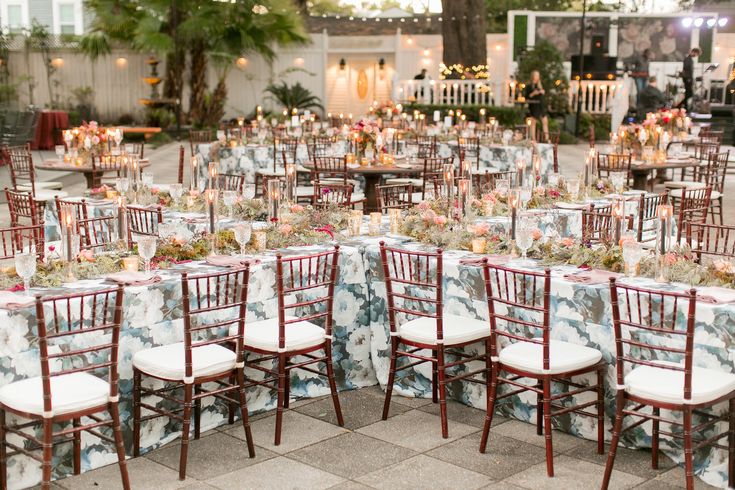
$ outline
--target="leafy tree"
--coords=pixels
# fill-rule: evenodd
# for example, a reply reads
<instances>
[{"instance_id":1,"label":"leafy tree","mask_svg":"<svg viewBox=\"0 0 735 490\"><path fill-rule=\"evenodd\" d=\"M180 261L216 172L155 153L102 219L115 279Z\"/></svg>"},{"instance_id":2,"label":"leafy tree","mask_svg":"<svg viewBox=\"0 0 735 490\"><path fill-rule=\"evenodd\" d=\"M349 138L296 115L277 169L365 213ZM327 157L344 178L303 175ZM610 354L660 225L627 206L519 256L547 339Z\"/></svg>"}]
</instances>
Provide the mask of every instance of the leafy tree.
<instances>
[{"instance_id":1,"label":"leafy tree","mask_svg":"<svg viewBox=\"0 0 735 490\"><path fill-rule=\"evenodd\" d=\"M561 53L557 48L547 41L540 41L530 50L523 54L519 60L516 75L516 80L521 83L527 83L531 78L531 71L539 70L542 84L546 92L546 97L549 108L552 112L563 113L568 111L568 92L569 84L563 64L563 58Z\"/></svg>"},{"instance_id":2,"label":"leafy tree","mask_svg":"<svg viewBox=\"0 0 735 490\"><path fill-rule=\"evenodd\" d=\"M265 90L275 100L290 113L292 109L305 109L318 108L323 109L320 99L316 96L308 89L304 87L298 81L290 87L284 80L281 84L273 83L269 84Z\"/></svg>"},{"instance_id":3,"label":"leafy tree","mask_svg":"<svg viewBox=\"0 0 735 490\"><path fill-rule=\"evenodd\" d=\"M443 62L446 67L457 67L462 66L466 68L487 64L487 54L486 43L484 42L486 30L486 5L485 0L442 0L442 16ZM453 77L459 78L461 69L455 69ZM483 42L478 42L479 38Z\"/></svg>"},{"instance_id":4,"label":"leafy tree","mask_svg":"<svg viewBox=\"0 0 735 490\"><path fill-rule=\"evenodd\" d=\"M507 32L507 12L511 10L552 11L562 11L571 10L573 5L573 0L485 0L487 20L487 28L488 32ZM581 3L579 9L581 11Z\"/></svg>"}]
</instances>

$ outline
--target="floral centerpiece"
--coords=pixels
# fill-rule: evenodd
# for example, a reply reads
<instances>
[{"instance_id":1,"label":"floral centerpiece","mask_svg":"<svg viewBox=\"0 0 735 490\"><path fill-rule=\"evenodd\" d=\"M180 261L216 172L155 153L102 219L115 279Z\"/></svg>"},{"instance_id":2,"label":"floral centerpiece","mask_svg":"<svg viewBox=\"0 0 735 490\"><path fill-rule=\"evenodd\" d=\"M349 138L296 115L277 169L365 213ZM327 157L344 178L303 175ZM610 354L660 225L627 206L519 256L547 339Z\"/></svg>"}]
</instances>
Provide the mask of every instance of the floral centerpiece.
<instances>
[{"instance_id":1,"label":"floral centerpiece","mask_svg":"<svg viewBox=\"0 0 735 490\"><path fill-rule=\"evenodd\" d=\"M354 124L352 129L356 152L361 156L365 155L368 148L376 149L377 138L381 131L381 130L376 121L363 118L358 121Z\"/></svg>"},{"instance_id":2,"label":"floral centerpiece","mask_svg":"<svg viewBox=\"0 0 735 490\"><path fill-rule=\"evenodd\" d=\"M63 135L69 149L76 149L78 156L85 161L89 161L92 155L97 155L103 153L107 148L108 136L108 132L95 121L85 122L78 127L64 131Z\"/></svg>"}]
</instances>

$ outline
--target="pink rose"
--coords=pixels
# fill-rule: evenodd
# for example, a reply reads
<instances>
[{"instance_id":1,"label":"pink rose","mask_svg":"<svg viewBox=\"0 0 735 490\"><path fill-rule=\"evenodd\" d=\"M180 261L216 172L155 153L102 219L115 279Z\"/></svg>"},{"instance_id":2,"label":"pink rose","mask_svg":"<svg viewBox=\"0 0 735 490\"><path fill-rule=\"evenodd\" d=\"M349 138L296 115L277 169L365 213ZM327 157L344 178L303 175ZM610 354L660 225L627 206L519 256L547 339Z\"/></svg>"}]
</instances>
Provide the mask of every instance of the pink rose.
<instances>
[{"instance_id":1,"label":"pink rose","mask_svg":"<svg viewBox=\"0 0 735 490\"><path fill-rule=\"evenodd\" d=\"M418 209L423 212L430 210L430 204L426 201L421 201L418 205Z\"/></svg>"},{"instance_id":2,"label":"pink rose","mask_svg":"<svg viewBox=\"0 0 735 490\"><path fill-rule=\"evenodd\" d=\"M422 212L422 217L425 221L429 222L430 221L435 221L436 216L437 216L435 212L431 209L427 209L423 214Z\"/></svg>"},{"instance_id":3,"label":"pink rose","mask_svg":"<svg viewBox=\"0 0 735 490\"><path fill-rule=\"evenodd\" d=\"M295 204L290 207L290 211L293 213L299 213L304 211L304 207L303 206L298 204Z\"/></svg>"},{"instance_id":4,"label":"pink rose","mask_svg":"<svg viewBox=\"0 0 735 490\"><path fill-rule=\"evenodd\" d=\"M92 137L92 141L94 145L96 145L100 143L100 138L96 135Z\"/></svg>"},{"instance_id":5,"label":"pink rose","mask_svg":"<svg viewBox=\"0 0 735 490\"><path fill-rule=\"evenodd\" d=\"M671 265L675 264L678 260L678 256L674 253L669 252L671 253L668 253L664 256L664 260L667 265Z\"/></svg>"},{"instance_id":6,"label":"pink rose","mask_svg":"<svg viewBox=\"0 0 735 490\"><path fill-rule=\"evenodd\" d=\"M575 240L571 237L564 237L566 238L562 238L560 242L564 247L570 247L575 245Z\"/></svg>"},{"instance_id":7,"label":"pink rose","mask_svg":"<svg viewBox=\"0 0 735 490\"><path fill-rule=\"evenodd\" d=\"M490 225L487 223L479 223L474 226L472 231L476 236L480 236L484 235L488 233L490 229Z\"/></svg>"},{"instance_id":8,"label":"pink rose","mask_svg":"<svg viewBox=\"0 0 735 490\"><path fill-rule=\"evenodd\" d=\"M86 249L85 250L81 250L79 254L79 258L88 262L94 262L95 260L94 255L92 250Z\"/></svg>"},{"instance_id":9,"label":"pink rose","mask_svg":"<svg viewBox=\"0 0 735 490\"><path fill-rule=\"evenodd\" d=\"M490 201L488 202L496 203L497 202L497 198L494 192L490 192L492 193L486 193L482 195L482 199L485 201Z\"/></svg>"},{"instance_id":10,"label":"pink rose","mask_svg":"<svg viewBox=\"0 0 735 490\"><path fill-rule=\"evenodd\" d=\"M543 235L540 229L537 228L533 230L532 235L534 240L538 240L542 238Z\"/></svg>"},{"instance_id":11,"label":"pink rose","mask_svg":"<svg viewBox=\"0 0 735 490\"><path fill-rule=\"evenodd\" d=\"M292 233L293 229L291 225L289 224L282 224L279 228L279 232L283 235L288 235Z\"/></svg>"},{"instance_id":12,"label":"pink rose","mask_svg":"<svg viewBox=\"0 0 735 490\"><path fill-rule=\"evenodd\" d=\"M534 190L534 194L538 196L544 196L546 192L546 191L545 187L541 186L537 186Z\"/></svg>"},{"instance_id":13,"label":"pink rose","mask_svg":"<svg viewBox=\"0 0 735 490\"><path fill-rule=\"evenodd\" d=\"M434 218L434 224L441 227L445 226L447 222L447 218L445 216L437 215Z\"/></svg>"}]
</instances>

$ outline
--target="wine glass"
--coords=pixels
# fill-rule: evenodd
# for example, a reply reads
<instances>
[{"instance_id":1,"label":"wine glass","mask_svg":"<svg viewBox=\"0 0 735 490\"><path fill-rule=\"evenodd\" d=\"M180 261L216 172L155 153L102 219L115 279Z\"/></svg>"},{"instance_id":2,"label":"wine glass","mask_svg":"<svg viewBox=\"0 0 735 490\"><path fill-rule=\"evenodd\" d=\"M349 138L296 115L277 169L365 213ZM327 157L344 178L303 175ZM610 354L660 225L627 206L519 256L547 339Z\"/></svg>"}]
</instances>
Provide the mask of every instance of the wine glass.
<instances>
[{"instance_id":1,"label":"wine glass","mask_svg":"<svg viewBox=\"0 0 735 490\"><path fill-rule=\"evenodd\" d=\"M151 260L154 256L156 251L157 245L157 236L152 236L144 235L139 237L137 242L138 246L138 252L140 256L144 261L145 267L145 272L150 274L151 270Z\"/></svg>"},{"instance_id":2,"label":"wine glass","mask_svg":"<svg viewBox=\"0 0 735 490\"><path fill-rule=\"evenodd\" d=\"M521 188L520 193L520 197L523 208L526 209L528 204L530 201L532 197L532 190L529 186L525 186Z\"/></svg>"},{"instance_id":3,"label":"wine glass","mask_svg":"<svg viewBox=\"0 0 735 490\"><path fill-rule=\"evenodd\" d=\"M248 223L239 223L233 228L234 234L236 240L240 246L240 254L244 256L245 254L245 249L246 245L250 242L252 231L252 226Z\"/></svg>"},{"instance_id":4,"label":"wine glass","mask_svg":"<svg viewBox=\"0 0 735 490\"><path fill-rule=\"evenodd\" d=\"M18 275L23 279L24 289L26 292L30 290L30 280L36 272L36 261L37 259L35 251L32 246L28 251L19 251L15 253L15 268Z\"/></svg>"},{"instance_id":5,"label":"wine glass","mask_svg":"<svg viewBox=\"0 0 735 490\"><path fill-rule=\"evenodd\" d=\"M561 179L561 174L557 173L553 173L548 175L548 179L547 180L550 187L555 188L559 187L559 186Z\"/></svg>"},{"instance_id":6,"label":"wine glass","mask_svg":"<svg viewBox=\"0 0 735 490\"><path fill-rule=\"evenodd\" d=\"M575 201L578 199L580 188L580 181L577 177L573 179L567 179L567 189L569 192L573 201Z\"/></svg>"},{"instance_id":7,"label":"wine glass","mask_svg":"<svg viewBox=\"0 0 735 490\"><path fill-rule=\"evenodd\" d=\"M119 148L120 145L123 139L123 132L121 128L116 128L113 138L114 138L115 145Z\"/></svg>"},{"instance_id":8,"label":"wine glass","mask_svg":"<svg viewBox=\"0 0 735 490\"><path fill-rule=\"evenodd\" d=\"M236 202L238 197L236 191L230 190L225 190L223 193L223 201L225 205L228 209L228 216L233 219L233 207Z\"/></svg>"},{"instance_id":9,"label":"wine glass","mask_svg":"<svg viewBox=\"0 0 735 490\"><path fill-rule=\"evenodd\" d=\"M142 178L141 178L143 186L144 186L149 189L153 186L154 178L152 172L149 172L145 171L147 172L142 172Z\"/></svg>"},{"instance_id":10,"label":"wine glass","mask_svg":"<svg viewBox=\"0 0 735 490\"><path fill-rule=\"evenodd\" d=\"M169 185L169 193L174 201L174 203L178 202L181 197L182 197L183 193L183 185L180 183L174 183Z\"/></svg>"},{"instance_id":11,"label":"wine glass","mask_svg":"<svg viewBox=\"0 0 735 490\"><path fill-rule=\"evenodd\" d=\"M63 160L66 152L66 147L63 145L55 145L55 153L59 160Z\"/></svg>"},{"instance_id":12,"label":"wine glass","mask_svg":"<svg viewBox=\"0 0 735 490\"><path fill-rule=\"evenodd\" d=\"M518 223L518 227L516 231L516 244L521 251L523 263L528 263L527 252L531 248L533 241L533 227L531 221L527 218L521 218Z\"/></svg>"},{"instance_id":13,"label":"wine glass","mask_svg":"<svg viewBox=\"0 0 735 490\"><path fill-rule=\"evenodd\" d=\"M116 188L121 195L122 195L126 194L129 188L129 179L125 177L118 177L115 184Z\"/></svg>"},{"instance_id":14,"label":"wine glass","mask_svg":"<svg viewBox=\"0 0 735 490\"><path fill-rule=\"evenodd\" d=\"M625 183L627 176L627 172L610 172L610 178L616 193L620 194L623 192Z\"/></svg>"},{"instance_id":15,"label":"wine glass","mask_svg":"<svg viewBox=\"0 0 735 490\"><path fill-rule=\"evenodd\" d=\"M509 179L498 179L496 180L495 181L495 190L501 195L506 195L508 191L510 186L510 182Z\"/></svg>"}]
</instances>

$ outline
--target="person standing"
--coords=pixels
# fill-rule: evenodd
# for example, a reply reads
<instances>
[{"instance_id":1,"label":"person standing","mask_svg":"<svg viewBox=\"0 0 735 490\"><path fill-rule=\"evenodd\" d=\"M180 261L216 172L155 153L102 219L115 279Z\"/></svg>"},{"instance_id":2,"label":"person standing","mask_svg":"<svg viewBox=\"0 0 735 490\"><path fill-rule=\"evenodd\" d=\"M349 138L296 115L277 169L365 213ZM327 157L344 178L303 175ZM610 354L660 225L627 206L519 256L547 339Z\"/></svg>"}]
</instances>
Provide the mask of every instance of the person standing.
<instances>
[{"instance_id":1,"label":"person standing","mask_svg":"<svg viewBox=\"0 0 735 490\"><path fill-rule=\"evenodd\" d=\"M681 74L684 83L685 93L684 100L677 107L688 107L691 98L694 94L694 64L695 60L701 53L701 49L697 47L691 49L689 53L685 58L683 62L683 68Z\"/></svg>"},{"instance_id":2,"label":"person standing","mask_svg":"<svg viewBox=\"0 0 735 490\"><path fill-rule=\"evenodd\" d=\"M528 104L530 117L532 118L531 131L529 138L535 138L537 120L540 121L542 124L543 135L548 135L548 120L545 96L545 90L542 84L539 70L535 70L531 72L531 80L524 89L524 96Z\"/></svg>"},{"instance_id":3,"label":"person standing","mask_svg":"<svg viewBox=\"0 0 735 490\"><path fill-rule=\"evenodd\" d=\"M651 53L650 49L646 49L641 53L637 53L628 60L631 64L631 76L633 77L636 87L636 101L638 105L640 102L640 96L646 86L650 74L649 69L649 65L651 58Z\"/></svg>"}]
</instances>

